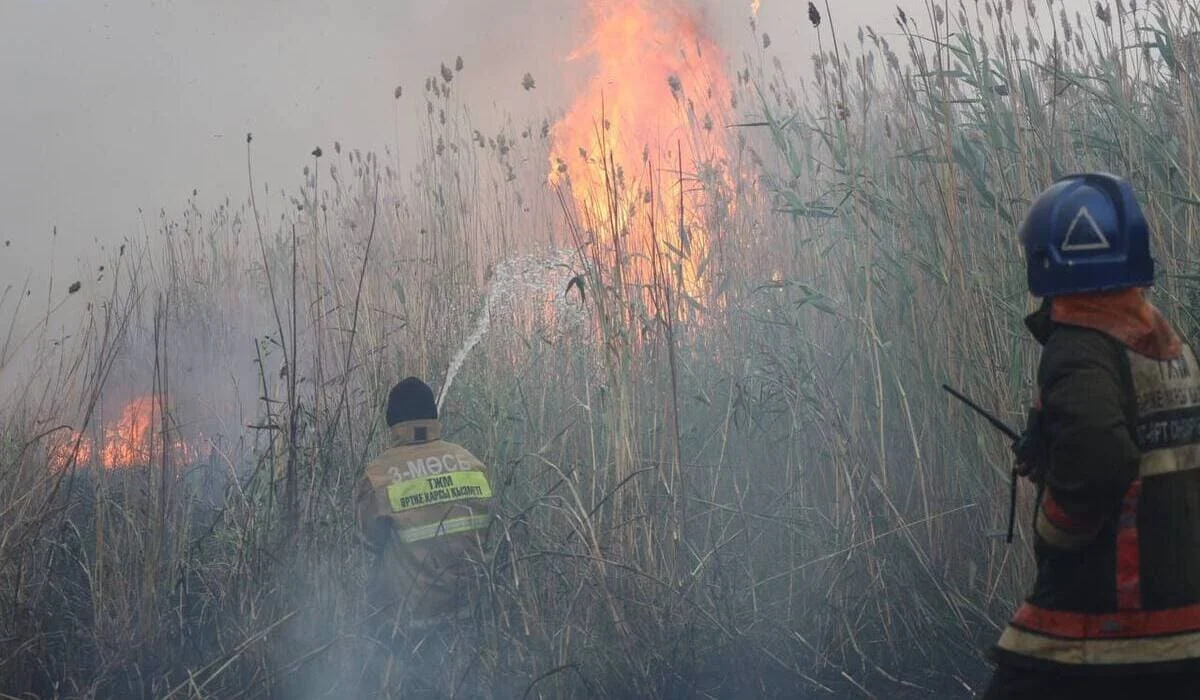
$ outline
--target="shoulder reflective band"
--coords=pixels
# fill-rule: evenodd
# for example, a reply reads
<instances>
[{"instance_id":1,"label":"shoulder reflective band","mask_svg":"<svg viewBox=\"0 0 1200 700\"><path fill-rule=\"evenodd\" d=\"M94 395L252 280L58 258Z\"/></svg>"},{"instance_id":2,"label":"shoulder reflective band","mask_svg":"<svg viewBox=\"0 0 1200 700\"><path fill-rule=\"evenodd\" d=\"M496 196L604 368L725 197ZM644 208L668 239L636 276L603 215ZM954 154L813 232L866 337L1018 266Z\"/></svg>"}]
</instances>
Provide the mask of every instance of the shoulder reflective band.
<instances>
[{"instance_id":1,"label":"shoulder reflective band","mask_svg":"<svg viewBox=\"0 0 1200 700\"><path fill-rule=\"evenodd\" d=\"M389 485L387 491L390 504L394 513L420 507L447 503L468 499L488 498L492 496L490 485L485 474L480 471L466 471L406 480Z\"/></svg>"},{"instance_id":2,"label":"shoulder reflective band","mask_svg":"<svg viewBox=\"0 0 1200 700\"><path fill-rule=\"evenodd\" d=\"M465 517L451 518L435 523L407 528L397 531L400 540L407 544L438 537L485 529L490 523L491 516L487 513Z\"/></svg>"}]
</instances>

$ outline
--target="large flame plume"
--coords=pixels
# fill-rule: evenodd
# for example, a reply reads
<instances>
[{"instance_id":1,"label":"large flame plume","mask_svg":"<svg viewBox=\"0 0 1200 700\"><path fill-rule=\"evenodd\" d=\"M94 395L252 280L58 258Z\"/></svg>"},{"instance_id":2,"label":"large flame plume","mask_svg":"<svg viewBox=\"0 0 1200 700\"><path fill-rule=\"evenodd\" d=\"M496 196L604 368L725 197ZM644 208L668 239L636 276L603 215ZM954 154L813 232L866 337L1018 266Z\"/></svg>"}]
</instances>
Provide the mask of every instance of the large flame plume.
<instances>
[{"instance_id":1,"label":"large flame plume","mask_svg":"<svg viewBox=\"0 0 1200 700\"><path fill-rule=\"evenodd\" d=\"M152 394L135 398L124 406L118 420L102 428L100 440L94 440L75 431L54 446L50 455L51 468L57 472L74 465L83 468L98 464L105 469L120 469L149 466L160 462L163 456L161 409L159 399ZM168 459L176 463L195 461L199 455L198 450L181 440L172 440L165 450Z\"/></svg>"},{"instance_id":2,"label":"large flame plume","mask_svg":"<svg viewBox=\"0 0 1200 700\"><path fill-rule=\"evenodd\" d=\"M725 126L732 103L732 89L726 70L726 57L684 0L590 0L591 39L569 59L591 58L596 72L563 119L552 128L551 184L569 184L577 217L609 249L618 244L624 255L622 282L645 285L662 275L666 265L655 267L652 256L656 252L677 262L683 289L695 299L706 290L704 275L712 242L710 197L713 183L728 183ZM653 232L647 220L652 212L657 223ZM621 206L610 206L615 197Z\"/></svg>"}]
</instances>

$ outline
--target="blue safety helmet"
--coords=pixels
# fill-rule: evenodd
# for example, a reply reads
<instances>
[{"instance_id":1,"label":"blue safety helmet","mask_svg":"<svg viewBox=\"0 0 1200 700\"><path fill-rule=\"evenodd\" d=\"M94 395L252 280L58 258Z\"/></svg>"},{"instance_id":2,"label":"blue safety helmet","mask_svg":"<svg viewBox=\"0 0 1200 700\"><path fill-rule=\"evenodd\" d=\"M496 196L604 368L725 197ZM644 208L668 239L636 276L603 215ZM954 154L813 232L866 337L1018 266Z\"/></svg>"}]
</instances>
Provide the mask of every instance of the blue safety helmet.
<instances>
[{"instance_id":1,"label":"blue safety helmet","mask_svg":"<svg viewBox=\"0 0 1200 700\"><path fill-rule=\"evenodd\" d=\"M1123 179L1107 173L1071 174L1058 180L1035 199L1020 229L1020 238L1025 252L1029 292L1037 297L1052 297L1057 295L1149 286L1153 284L1154 266L1149 249L1149 232L1147 222L1130 185Z\"/></svg>"}]
</instances>

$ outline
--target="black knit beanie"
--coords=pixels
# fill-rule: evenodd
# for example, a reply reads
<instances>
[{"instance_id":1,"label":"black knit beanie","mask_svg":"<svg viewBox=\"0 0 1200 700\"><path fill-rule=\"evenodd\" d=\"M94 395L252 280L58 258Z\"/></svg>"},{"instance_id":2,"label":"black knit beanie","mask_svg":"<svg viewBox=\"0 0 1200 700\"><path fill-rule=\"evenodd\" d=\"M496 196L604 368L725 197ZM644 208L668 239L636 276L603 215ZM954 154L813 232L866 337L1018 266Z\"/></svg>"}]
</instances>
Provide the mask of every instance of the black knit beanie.
<instances>
[{"instance_id":1,"label":"black knit beanie","mask_svg":"<svg viewBox=\"0 0 1200 700\"><path fill-rule=\"evenodd\" d=\"M418 378L409 376L397 384L390 391L386 409L387 423L389 427L407 421L437 418L437 408L434 395L431 388Z\"/></svg>"}]
</instances>

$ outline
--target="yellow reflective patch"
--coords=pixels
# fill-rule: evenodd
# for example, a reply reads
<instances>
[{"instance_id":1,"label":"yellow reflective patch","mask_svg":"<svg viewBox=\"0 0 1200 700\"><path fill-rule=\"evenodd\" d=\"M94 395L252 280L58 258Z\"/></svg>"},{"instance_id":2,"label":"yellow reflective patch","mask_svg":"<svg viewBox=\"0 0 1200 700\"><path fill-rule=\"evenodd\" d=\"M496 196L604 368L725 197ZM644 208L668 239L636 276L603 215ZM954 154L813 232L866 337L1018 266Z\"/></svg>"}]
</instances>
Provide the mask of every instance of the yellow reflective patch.
<instances>
[{"instance_id":1,"label":"yellow reflective patch","mask_svg":"<svg viewBox=\"0 0 1200 700\"><path fill-rule=\"evenodd\" d=\"M450 519L441 522L407 528L397 531L401 541L408 544L436 537L446 536L485 529L490 523L491 518L490 513Z\"/></svg>"},{"instance_id":2,"label":"yellow reflective patch","mask_svg":"<svg viewBox=\"0 0 1200 700\"><path fill-rule=\"evenodd\" d=\"M436 505L469 499L489 498L493 495L486 475L480 471L465 471L407 480L389 485L387 491L390 504L393 512L400 512L425 506Z\"/></svg>"}]
</instances>

